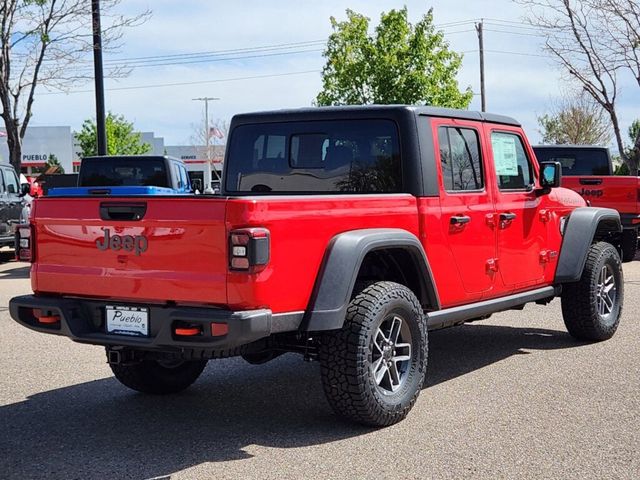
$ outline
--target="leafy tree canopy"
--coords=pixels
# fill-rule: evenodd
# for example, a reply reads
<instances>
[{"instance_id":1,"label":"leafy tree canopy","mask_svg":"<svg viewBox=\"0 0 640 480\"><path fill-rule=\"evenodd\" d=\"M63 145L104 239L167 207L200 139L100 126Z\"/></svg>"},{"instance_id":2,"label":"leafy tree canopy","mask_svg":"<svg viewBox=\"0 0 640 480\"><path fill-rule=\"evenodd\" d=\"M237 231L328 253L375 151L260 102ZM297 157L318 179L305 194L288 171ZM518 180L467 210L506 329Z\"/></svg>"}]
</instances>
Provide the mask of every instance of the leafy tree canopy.
<instances>
[{"instance_id":1,"label":"leafy tree canopy","mask_svg":"<svg viewBox=\"0 0 640 480\"><path fill-rule=\"evenodd\" d=\"M151 145L147 143L143 143L139 132L135 132L133 123L129 122L121 115L116 115L109 112L106 118L107 150L107 155L138 155L148 153L151 149ZM97 129L95 119L88 119L84 121L81 131L75 134L80 147L82 157L97 155Z\"/></svg>"},{"instance_id":2,"label":"leafy tree canopy","mask_svg":"<svg viewBox=\"0 0 640 480\"><path fill-rule=\"evenodd\" d=\"M369 104L420 104L456 108L467 108L472 98L471 90L460 91L456 77L462 63L462 55L450 50L442 32L434 29L432 9L414 25L408 21L406 7L399 10L393 10L381 14L380 22L373 34L369 34L370 19L351 10L347 10L347 20L340 22L331 17L333 32L329 38L324 55L326 63L323 69L323 88L316 98L317 105Z\"/></svg>"}]
</instances>

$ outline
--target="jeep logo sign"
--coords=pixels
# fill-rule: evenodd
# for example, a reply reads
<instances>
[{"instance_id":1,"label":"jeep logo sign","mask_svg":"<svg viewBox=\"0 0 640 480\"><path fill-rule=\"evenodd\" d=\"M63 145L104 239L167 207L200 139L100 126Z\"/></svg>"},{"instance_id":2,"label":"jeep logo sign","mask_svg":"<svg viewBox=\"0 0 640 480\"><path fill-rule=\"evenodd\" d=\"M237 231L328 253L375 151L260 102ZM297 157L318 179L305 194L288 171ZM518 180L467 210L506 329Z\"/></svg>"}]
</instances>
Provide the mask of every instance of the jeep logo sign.
<instances>
[{"instance_id":1,"label":"jeep logo sign","mask_svg":"<svg viewBox=\"0 0 640 480\"><path fill-rule=\"evenodd\" d=\"M591 190L583 188L578 192L578 193L583 196L600 197L603 195L603 190L599 189L595 189Z\"/></svg>"},{"instance_id":2,"label":"jeep logo sign","mask_svg":"<svg viewBox=\"0 0 640 480\"><path fill-rule=\"evenodd\" d=\"M108 249L116 251L124 250L129 252L134 251L137 256L146 251L148 247L148 241L146 237L142 235L133 236L127 235L122 236L117 234L111 235L110 231L107 227L104 231L104 237L96 240L96 245L99 250L104 251Z\"/></svg>"}]
</instances>

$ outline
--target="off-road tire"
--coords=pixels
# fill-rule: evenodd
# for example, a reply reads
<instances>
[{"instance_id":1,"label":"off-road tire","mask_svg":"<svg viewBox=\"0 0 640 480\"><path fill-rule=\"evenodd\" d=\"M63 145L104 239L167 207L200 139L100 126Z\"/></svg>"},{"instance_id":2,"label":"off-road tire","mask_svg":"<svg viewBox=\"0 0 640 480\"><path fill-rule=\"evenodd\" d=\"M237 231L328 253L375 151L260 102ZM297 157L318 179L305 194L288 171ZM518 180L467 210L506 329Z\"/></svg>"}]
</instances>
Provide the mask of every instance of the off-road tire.
<instances>
[{"instance_id":1,"label":"off-road tire","mask_svg":"<svg viewBox=\"0 0 640 480\"><path fill-rule=\"evenodd\" d=\"M612 245L604 242L597 242L590 247L581 279L577 282L564 285L561 300L563 318L568 331L572 336L581 340L600 341L612 338L619 324L624 299L623 278L621 263L618 253ZM615 298L611 301L612 305L610 313L603 315L599 309L599 298L602 290L599 284L606 283L601 281L602 269L606 269L606 277L612 276L615 287Z\"/></svg>"},{"instance_id":2,"label":"off-road tire","mask_svg":"<svg viewBox=\"0 0 640 480\"><path fill-rule=\"evenodd\" d=\"M638 231L635 229L625 229L622 233L621 241L622 261L627 262L633 261L636 255L638 246Z\"/></svg>"},{"instance_id":3,"label":"off-road tire","mask_svg":"<svg viewBox=\"0 0 640 480\"><path fill-rule=\"evenodd\" d=\"M391 425L405 418L419 395L426 374L428 348L426 319L420 304L413 292L403 285L387 281L371 284L353 298L349 305L342 329L325 333L320 340L319 355L322 383L329 404L338 415L356 422L376 427ZM374 342L380 328L397 317L401 317L411 345L410 359L404 364L403 377L396 392L384 393L374 378L373 369Z\"/></svg>"},{"instance_id":4,"label":"off-road tire","mask_svg":"<svg viewBox=\"0 0 640 480\"><path fill-rule=\"evenodd\" d=\"M202 372L207 364L207 360L187 361L178 362L174 365L165 365L155 360L144 360L136 363L121 365L109 364L116 378L124 385L139 392L151 394L170 394L179 392L185 389L195 382Z\"/></svg>"}]
</instances>

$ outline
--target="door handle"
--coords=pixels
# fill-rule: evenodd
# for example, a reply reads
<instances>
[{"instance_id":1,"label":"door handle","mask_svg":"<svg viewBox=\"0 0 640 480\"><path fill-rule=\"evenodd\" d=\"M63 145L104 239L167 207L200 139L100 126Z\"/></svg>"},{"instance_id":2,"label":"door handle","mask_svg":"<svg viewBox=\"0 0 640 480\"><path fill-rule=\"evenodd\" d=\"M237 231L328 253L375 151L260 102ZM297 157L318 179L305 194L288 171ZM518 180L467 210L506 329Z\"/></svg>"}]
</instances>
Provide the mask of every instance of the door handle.
<instances>
[{"instance_id":1,"label":"door handle","mask_svg":"<svg viewBox=\"0 0 640 480\"><path fill-rule=\"evenodd\" d=\"M458 216L452 216L450 219L450 224L453 225L463 225L468 223L472 220L469 216L461 215Z\"/></svg>"},{"instance_id":2,"label":"door handle","mask_svg":"<svg viewBox=\"0 0 640 480\"><path fill-rule=\"evenodd\" d=\"M134 203L111 203L105 202L100 204L100 216L102 220L134 221L139 221L145 216L147 208L146 202Z\"/></svg>"},{"instance_id":3,"label":"door handle","mask_svg":"<svg viewBox=\"0 0 640 480\"><path fill-rule=\"evenodd\" d=\"M600 178L595 178L591 179L586 178L582 178L578 180L581 185L598 185L602 184L603 180Z\"/></svg>"},{"instance_id":4,"label":"door handle","mask_svg":"<svg viewBox=\"0 0 640 480\"><path fill-rule=\"evenodd\" d=\"M499 217L501 222L506 222L514 220L517 216L515 213L505 212L507 213L500 213Z\"/></svg>"}]
</instances>

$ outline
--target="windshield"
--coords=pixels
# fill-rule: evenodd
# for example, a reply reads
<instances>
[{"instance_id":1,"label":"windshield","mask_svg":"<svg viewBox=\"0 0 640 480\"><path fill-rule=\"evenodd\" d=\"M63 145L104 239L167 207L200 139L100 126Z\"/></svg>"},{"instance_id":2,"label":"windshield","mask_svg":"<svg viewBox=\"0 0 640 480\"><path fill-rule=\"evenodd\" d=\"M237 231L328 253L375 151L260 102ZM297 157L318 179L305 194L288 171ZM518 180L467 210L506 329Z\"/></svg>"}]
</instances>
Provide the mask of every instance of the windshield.
<instances>
[{"instance_id":1,"label":"windshield","mask_svg":"<svg viewBox=\"0 0 640 480\"><path fill-rule=\"evenodd\" d=\"M290 122L243 125L235 128L231 136L226 175L226 191L232 193L257 193L272 192L289 193L328 192L351 193L379 193L402 192L399 140L395 123L389 120L333 120L326 121Z\"/></svg>"},{"instance_id":2,"label":"windshield","mask_svg":"<svg viewBox=\"0 0 640 480\"><path fill-rule=\"evenodd\" d=\"M81 166L78 185L87 187L110 186L145 186L170 187L164 160L160 158L110 158L88 158L83 160Z\"/></svg>"},{"instance_id":3,"label":"windshield","mask_svg":"<svg viewBox=\"0 0 640 480\"><path fill-rule=\"evenodd\" d=\"M559 162L562 167L562 176L568 176L610 175L609 159L608 154L606 149L597 148L538 148L534 147L535 152L538 162Z\"/></svg>"}]
</instances>

